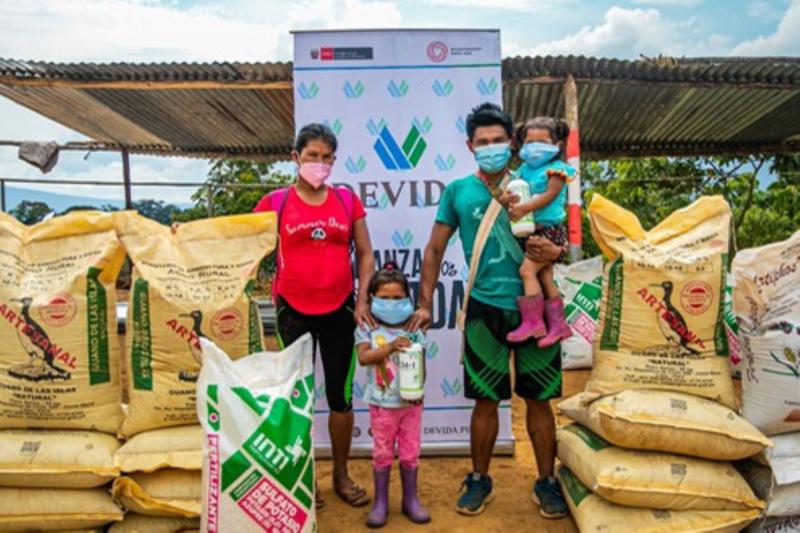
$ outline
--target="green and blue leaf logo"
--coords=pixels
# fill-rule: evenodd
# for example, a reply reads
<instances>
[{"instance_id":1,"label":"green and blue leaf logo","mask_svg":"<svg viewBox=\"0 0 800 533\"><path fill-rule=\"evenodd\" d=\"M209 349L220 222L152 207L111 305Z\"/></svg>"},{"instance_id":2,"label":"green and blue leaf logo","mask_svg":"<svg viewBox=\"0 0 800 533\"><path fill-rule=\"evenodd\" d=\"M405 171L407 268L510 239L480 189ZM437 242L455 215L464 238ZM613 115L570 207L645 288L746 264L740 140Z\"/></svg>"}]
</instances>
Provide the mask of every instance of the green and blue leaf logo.
<instances>
[{"instance_id":1,"label":"green and blue leaf logo","mask_svg":"<svg viewBox=\"0 0 800 533\"><path fill-rule=\"evenodd\" d=\"M445 398L458 395L462 390L462 384L460 379L456 377L451 380L444 378L441 383L441 389Z\"/></svg>"},{"instance_id":2,"label":"green and blue leaf logo","mask_svg":"<svg viewBox=\"0 0 800 533\"><path fill-rule=\"evenodd\" d=\"M387 89L390 95L394 98L401 98L407 95L410 87L406 80L401 80L399 84L393 80L388 83Z\"/></svg>"},{"instance_id":3,"label":"green and blue leaf logo","mask_svg":"<svg viewBox=\"0 0 800 533\"><path fill-rule=\"evenodd\" d=\"M465 120L463 116L459 116L455 124L455 125L457 129L461 134L465 134L466 132L466 124Z\"/></svg>"},{"instance_id":4,"label":"green and blue leaf logo","mask_svg":"<svg viewBox=\"0 0 800 533\"><path fill-rule=\"evenodd\" d=\"M315 98L319 93L319 87L316 82L312 82L308 87L304 82L301 82L298 87L298 93L301 99L306 100L310 100Z\"/></svg>"},{"instance_id":5,"label":"green and blue leaf logo","mask_svg":"<svg viewBox=\"0 0 800 533\"><path fill-rule=\"evenodd\" d=\"M340 135L343 128L343 123L337 118L331 123L326 119L322 122L327 126L333 131L336 136Z\"/></svg>"},{"instance_id":6,"label":"green and blue leaf logo","mask_svg":"<svg viewBox=\"0 0 800 533\"><path fill-rule=\"evenodd\" d=\"M351 157L347 157L345 163L345 167L349 174L359 174L363 172L366 166L366 160L361 155L355 160Z\"/></svg>"},{"instance_id":7,"label":"green and blue leaf logo","mask_svg":"<svg viewBox=\"0 0 800 533\"><path fill-rule=\"evenodd\" d=\"M410 230L406 230L403 234L399 230L395 230L392 234L391 238L394 244L399 248L406 248L412 243L413 239L413 234Z\"/></svg>"},{"instance_id":8,"label":"green and blue leaf logo","mask_svg":"<svg viewBox=\"0 0 800 533\"><path fill-rule=\"evenodd\" d=\"M499 84L495 78L490 78L488 81L483 78L480 78L476 85L477 89L482 95L486 96L494 94L497 90L499 86Z\"/></svg>"},{"instance_id":9,"label":"green and blue leaf logo","mask_svg":"<svg viewBox=\"0 0 800 533\"><path fill-rule=\"evenodd\" d=\"M435 163L438 169L443 172L447 171L452 170L456 163L455 157L451 154L445 157L441 154L437 154L435 159Z\"/></svg>"},{"instance_id":10,"label":"green and blue leaf logo","mask_svg":"<svg viewBox=\"0 0 800 533\"><path fill-rule=\"evenodd\" d=\"M425 352L426 358L428 360L432 360L436 358L440 350L439 346L435 341L430 341Z\"/></svg>"},{"instance_id":11,"label":"green and blue leaf logo","mask_svg":"<svg viewBox=\"0 0 800 533\"><path fill-rule=\"evenodd\" d=\"M365 89L364 84L359 80L353 84L349 81L346 81L343 86L343 91L345 95L348 99L356 99L360 98L363 94Z\"/></svg>"},{"instance_id":12,"label":"green and blue leaf logo","mask_svg":"<svg viewBox=\"0 0 800 533\"><path fill-rule=\"evenodd\" d=\"M433 93L438 97L446 97L452 94L454 87L453 83L449 79L442 81L436 79L432 85Z\"/></svg>"},{"instance_id":13,"label":"green and blue leaf logo","mask_svg":"<svg viewBox=\"0 0 800 533\"><path fill-rule=\"evenodd\" d=\"M376 153L387 170L397 170L402 171L416 168L427 147L427 143L423 137L423 133L428 133L432 127L432 123L429 118L425 117L424 121L414 120L402 144L399 144L386 125L378 129L374 121L370 120L367 127L373 135L377 129L377 138L373 146Z\"/></svg>"}]
</instances>

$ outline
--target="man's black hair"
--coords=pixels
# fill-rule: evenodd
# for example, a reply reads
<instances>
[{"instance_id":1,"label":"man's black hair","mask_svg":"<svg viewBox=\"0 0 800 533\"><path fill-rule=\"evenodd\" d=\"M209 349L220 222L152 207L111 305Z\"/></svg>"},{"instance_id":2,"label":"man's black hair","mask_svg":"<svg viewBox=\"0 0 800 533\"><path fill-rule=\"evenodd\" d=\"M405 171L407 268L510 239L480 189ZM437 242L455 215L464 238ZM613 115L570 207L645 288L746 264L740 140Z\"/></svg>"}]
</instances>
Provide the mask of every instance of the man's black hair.
<instances>
[{"instance_id":1,"label":"man's black hair","mask_svg":"<svg viewBox=\"0 0 800 533\"><path fill-rule=\"evenodd\" d=\"M474 135L477 128L485 126L499 125L503 127L510 139L513 134L513 122L511 116L500 108L498 105L489 102L485 102L472 109L466 120L466 129L469 140L473 140Z\"/></svg>"},{"instance_id":2,"label":"man's black hair","mask_svg":"<svg viewBox=\"0 0 800 533\"><path fill-rule=\"evenodd\" d=\"M333 131L326 125L318 123L312 123L304 126L299 131L295 142L294 149L299 153L307 146L310 141L315 140L321 140L330 146L333 153L337 151L337 138Z\"/></svg>"}]
</instances>

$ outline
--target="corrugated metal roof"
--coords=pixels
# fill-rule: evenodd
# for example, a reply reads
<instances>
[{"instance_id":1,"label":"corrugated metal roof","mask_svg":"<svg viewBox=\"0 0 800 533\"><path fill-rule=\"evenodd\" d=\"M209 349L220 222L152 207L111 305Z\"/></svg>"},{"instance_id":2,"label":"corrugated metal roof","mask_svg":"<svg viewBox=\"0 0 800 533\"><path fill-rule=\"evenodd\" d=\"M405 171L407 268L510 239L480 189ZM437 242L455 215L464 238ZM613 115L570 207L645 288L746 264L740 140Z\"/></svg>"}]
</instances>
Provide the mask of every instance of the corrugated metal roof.
<instances>
[{"instance_id":1,"label":"corrugated metal roof","mask_svg":"<svg viewBox=\"0 0 800 533\"><path fill-rule=\"evenodd\" d=\"M598 158L645 155L671 155L800 150L800 58L654 58L634 61L570 56L509 58L503 61L504 103L517 122L536 115L564 116L563 82L571 74L578 87L581 143L584 156ZM0 59L0 94L84 134L94 140L128 148L132 152L205 157L245 157L268 160L287 157L294 135L292 73L292 63L182 63L136 64L54 63Z\"/></svg>"}]
</instances>

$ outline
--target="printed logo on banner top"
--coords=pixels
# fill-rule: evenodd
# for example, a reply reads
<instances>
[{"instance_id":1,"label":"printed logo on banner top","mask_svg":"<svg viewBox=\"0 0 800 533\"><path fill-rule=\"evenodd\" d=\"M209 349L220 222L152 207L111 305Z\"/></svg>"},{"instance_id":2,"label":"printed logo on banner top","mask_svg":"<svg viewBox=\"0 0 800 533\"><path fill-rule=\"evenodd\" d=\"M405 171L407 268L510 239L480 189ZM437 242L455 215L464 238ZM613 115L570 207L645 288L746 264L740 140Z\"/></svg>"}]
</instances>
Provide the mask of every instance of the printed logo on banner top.
<instances>
[{"instance_id":1,"label":"printed logo on banner top","mask_svg":"<svg viewBox=\"0 0 800 533\"><path fill-rule=\"evenodd\" d=\"M390 95L394 98L400 98L405 97L408 93L410 87L406 80L402 80L398 83L393 80L388 83L387 89Z\"/></svg>"},{"instance_id":2,"label":"printed logo on banner top","mask_svg":"<svg viewBox=\"0 0 800 533\"><path fill-rule=\"evenodd\" d=\"M361 97L364 93L365 87L363 83L359 80L354 83L348 80L344 83L343 87L343 91L345 95L348 99L357 99Z\"/></svg>"},{"instance_id":3,"label":"printed logo on banner top","mask_svg":"<svg viewBox=\"0 0 800 533\"><path fill-rule=\"evenodd\" d=\"M496 79L492 78L487 81L483 78L480 78L476 85L477 89L482 95L486 96L494 94L498 89L499 85Z\"/></svg>"},{"instance_id":4,"label":"printed logo on banner top","mask_svg":"<svg viewBox=\"0 0 800 533\"><path fill-rule=\"evenodd\" d=\"M439 97L446 97L452 94L454 87L453 83L449 79L442 81L436 79L432 85L432 88L435 95Z\"/></svg>"},{"instance_id":5,"label":"printed logo on banner top","mask_svg":"<svg viewBox=\"0 0 800 533\"><path fill-rule=\"evenodd\" d=\"M436 63L440 63L446 60L448 56L449 52L448 46L444 43L440 41L434 41L429 44L427 48L427 52L428 58L432 61Z\"/></svg>"},{"instance_id":6,"label":"printed logo on banner top","mask_svg":"<svg viewBox=\"0 0 800 533\"><path fill-rule=\"evenodd\" d=\"M312 82L308 87L305 83L301 82L298 86L298 93L301 99L306 100L310 100L315 98L319 93L319 87L316 82Z\"/></svg>"}]
</instances>

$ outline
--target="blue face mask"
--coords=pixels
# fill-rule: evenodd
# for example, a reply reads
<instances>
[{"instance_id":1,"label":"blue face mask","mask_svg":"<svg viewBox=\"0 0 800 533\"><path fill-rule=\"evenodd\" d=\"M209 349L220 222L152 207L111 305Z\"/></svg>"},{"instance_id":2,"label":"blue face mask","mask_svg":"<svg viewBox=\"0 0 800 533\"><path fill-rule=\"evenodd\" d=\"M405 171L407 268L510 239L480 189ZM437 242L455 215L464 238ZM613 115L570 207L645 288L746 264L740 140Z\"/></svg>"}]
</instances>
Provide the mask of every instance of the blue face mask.
<instances>
[{"instance_id":1,"label":"blue face mask","mask_svg":"<svg viewBox=\"0 0 800 533\"><path fill-rule=\"evenodd\" d=\"M511 156L511 149L509 144L505 143L499 143L486 146L475 148L474 153L476 161L480 169L491 174L498 173L506 167Z\"/></svg>"},{"instance_id":2,"label":"blue face mask","mask_svg":"<svg viewBox=\"0 0 800 533\"><path fill-rule=\"evenodd\" d=\"M548 162L554 158L560 153L560 149L555 145L542 142L531 142L529 143L525 143L520 151L520 158L526 163L534 167L537 167Z\"/></svg>"},{"instance_id":3,"label":"blue face mask","mask_svg":"<svg viewBox=\"0 0 800 533\"><path fill-rule=\"evenodd\" d=\"M377 319L386 324L391 325L399 325L405 323L409 318L413 312L413 307L410 298L396 299L389 299L374 297L371 304L371 312Z\"/></svg>"}]
</instances>

